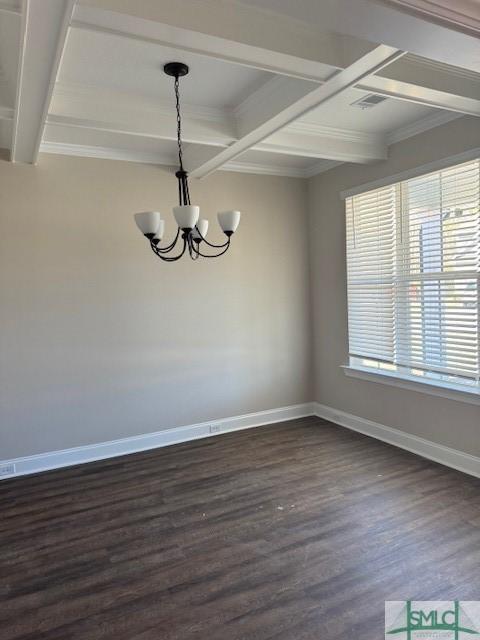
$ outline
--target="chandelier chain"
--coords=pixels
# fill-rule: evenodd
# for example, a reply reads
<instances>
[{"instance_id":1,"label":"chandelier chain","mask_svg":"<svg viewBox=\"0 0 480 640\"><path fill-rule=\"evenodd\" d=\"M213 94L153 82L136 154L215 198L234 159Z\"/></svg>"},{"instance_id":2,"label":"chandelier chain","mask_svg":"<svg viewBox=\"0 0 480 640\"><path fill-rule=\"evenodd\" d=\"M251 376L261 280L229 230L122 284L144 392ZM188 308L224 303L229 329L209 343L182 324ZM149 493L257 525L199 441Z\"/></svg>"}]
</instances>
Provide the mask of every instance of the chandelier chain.
<instances>
[{"instance_id":1,"label":"chandelier chain","mask_svg":"<svg viewBox=\"0 0 480 640\"><path fill-rule=\"evenodd\" d=\"M177 140L178 148L179 166L181 171L184 171L183 164L183 154L181 134L181 117L180 106L179 85L179 81L178 76L175 77L174 86L176 103L177 123Z\"/></svg>"}]
</instances>

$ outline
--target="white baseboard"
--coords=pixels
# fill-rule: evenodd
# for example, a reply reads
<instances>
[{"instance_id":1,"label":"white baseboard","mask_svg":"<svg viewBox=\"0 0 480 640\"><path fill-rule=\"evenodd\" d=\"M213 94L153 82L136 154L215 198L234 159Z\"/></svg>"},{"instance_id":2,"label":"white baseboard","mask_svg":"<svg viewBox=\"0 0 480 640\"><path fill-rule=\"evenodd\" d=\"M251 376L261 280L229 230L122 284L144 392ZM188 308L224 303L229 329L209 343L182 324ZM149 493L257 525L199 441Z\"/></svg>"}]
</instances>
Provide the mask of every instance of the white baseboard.
<instances>
[{"instance_id":1,"label":"white baseboard","mask_svg":"<svg viewBox=\"0 0 480 640\"><path fill-rule=\"evenodd\" d=\"M352 430L383 441L444 465L480 478L480 458L460 451L384 425L317 403L313 403L315 415Z\"/></svg>"},{"instance_id":2,"label":"white baseboard","mask_svg":"<svg viewBox=\"0 0 480 640\"><path fill-rule=\"evenodd\" d=\"M480 478L480 458L468 454L366 419L317 403L305 403L285 407L184 426L122 439L77 447L7 460L0 461L0 479L4 479L96 461L208 437L224 433L315 415L342 426L388 443L447 466ZM13 472L4 471L13 464Z\"/></svg>"},{"instance_id":3,"label":"white baseboard","mask_svg":"<svg viewBox=\"0 0 480 640\"><path fill-rule=\"evenodd\" d=\"M0 478L5 479L75 465L86 463L143 451L216 435L223 433L255 427L314 415L313 403L301 404L200 423L165 430L111 441L77 447L7 460L0 461ZM7 470L12 466L12 471Z\"/></svg>"}]
</instances>

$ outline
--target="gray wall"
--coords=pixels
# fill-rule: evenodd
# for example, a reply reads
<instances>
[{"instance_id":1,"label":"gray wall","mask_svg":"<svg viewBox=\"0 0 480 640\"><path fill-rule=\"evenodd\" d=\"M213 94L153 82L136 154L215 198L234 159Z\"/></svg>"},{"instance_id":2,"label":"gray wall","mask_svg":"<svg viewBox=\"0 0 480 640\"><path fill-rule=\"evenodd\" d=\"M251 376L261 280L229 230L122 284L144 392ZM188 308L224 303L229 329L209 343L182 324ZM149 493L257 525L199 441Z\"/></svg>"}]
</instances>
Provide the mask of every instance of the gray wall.
<instances>
[{"instance_id":1,"label":"gray wall","mask_svg":"<svg viewBox=\"0 0 480 640\"><path fill-rule=\"evenodd\" d=\"M371 166L344 165L308 181L220 172L192 185L194 197L212 224L212 236L220 239L215 220L216 210L238 207L244 214L230 253L217 261L161 263L150 253L131 216L134 211L161 207L173 231L171 208L175 203L175 182L167 169L131 163L42 155L37 168L0 161L0 460L140 434L187 424L313 400L480 456L480 407L346 377L339 366L347 361L347 325L344 209L338 192L480 145L478 119L463 118L391 147L389 161ZM309 266L307 250L309 234L311 241Z\"/></svg>"},{"instance_id":2,"label":"gray wall","mask_svg":"<svg viewBox=\"0 0 480 640\"><path fill-rule=\"evenodd\" d=\"M167 170L151 166L111 161L42 155L38 167L15 165L0 160L0 459L15 457L145 433L201 421L300 403L311 399L311 325L308 276L306 183L302 180L219 172L207 180L192 183L193 198L211 222L211 237L222 240L215 221L217 210L240 208L244 214L230 252L219 260L164 264L155 258L133 223L132 212L160 207L168 220L167 234L173 232L172 206L176 204L176 181Z\"/></svg>"},{"instance_id":3,"label":"gray wall","mask_svg":"<svg viewBox=\"0 0 480 640\"><path fill-rule=\"evenodd\" d=\"M309 216L311 248L311 265L315 369L314 398L318 402L476 455L480 455L480 407L416 392L346 377L339 366L347 362L348 349L345 244L345 221L344 204L339 195L341 191L480 146L480 128L478 119L465 117L394 145L390 148L388 161L373 165L343 165L309 180Z\"/></svg>"}]
</instances>

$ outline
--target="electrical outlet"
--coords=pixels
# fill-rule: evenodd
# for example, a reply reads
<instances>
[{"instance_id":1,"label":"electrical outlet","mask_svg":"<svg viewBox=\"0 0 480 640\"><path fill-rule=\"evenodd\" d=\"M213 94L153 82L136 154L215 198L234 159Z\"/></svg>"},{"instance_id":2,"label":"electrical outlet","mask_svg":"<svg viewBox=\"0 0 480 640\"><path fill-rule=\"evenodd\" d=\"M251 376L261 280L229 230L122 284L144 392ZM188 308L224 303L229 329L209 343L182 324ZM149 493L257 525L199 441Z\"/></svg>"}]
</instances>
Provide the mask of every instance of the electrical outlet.
<instances>
[{"instance_id":1,"label":"electrical outlet","mask_svg":"<svg viewBox=\"0 0 480 640\"><path fill-rule=\"evenodd\" d=\"M217 424L215 424L209 426L209 433L213 434L220 433L221 431L221 425Z\"/></svg>"},{"instance_id":2,"label":"electrical outlet","mask_svg":"<svg viewBox=\"0 0 480 640\"><path fill-rule=\"evenodd\" d=\"M13 475L15 472L15 464L7 464L9 465L0 466L0 477L5 476Z\"/></svg>"}]
</instances>

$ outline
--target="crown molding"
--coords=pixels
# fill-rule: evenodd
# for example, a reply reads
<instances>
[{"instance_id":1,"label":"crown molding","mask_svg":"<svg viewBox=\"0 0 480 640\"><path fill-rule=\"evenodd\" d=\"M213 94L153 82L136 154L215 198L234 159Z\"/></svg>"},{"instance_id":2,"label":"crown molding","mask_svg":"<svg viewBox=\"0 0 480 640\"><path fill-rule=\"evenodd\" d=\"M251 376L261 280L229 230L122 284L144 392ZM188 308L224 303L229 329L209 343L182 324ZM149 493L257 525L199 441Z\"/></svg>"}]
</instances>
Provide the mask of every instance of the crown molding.
<instances>
[{"instance_id":1,"label":"crown molding","mask_svg":"<svg viewBox=\"0 0 480 640\"><path fill-rule=\"evenodd\" d=\"M478 18L478 8L475 1L463 0L442 0L377 0L377 2L388 5L394 5L414 14L427 16L449 25L455 25L464 32L478 34L480 30L480 26Z\"/></svg>"},{"instance_id":2,"label":"crown molding","mask_svg":"<svg viewBox=\"0 0 480 640\"><path fill-rule=\"evenodd\" d=\"M267 165L258 163L238 162L233 161L225 164L219 170L247 173L251 173L259 175L265 175L289 177L300 178L304 178L305 176L304 170L296 167L281 166L275 165Z\"/></svg>"},{"instance_id":3,"label":"crown molding","mask_svg":"<svg viewBox=\"0 0 480 640\"><path fill-rule=\"evenodd\" d=\"M369 134L312 123L297 121L284 128L285 132L342 140L353 143L369 143L385 140L388 145L396 143L463 116L455 112L439 111L420 120L392 131L384 138L377 134ZM42 152L76 156L100 158L161 165L175 165L175 158L158 153L122 149L118 148L82 145L44 141L41 147ZM225 170L263 175L271 175L301 178L309 178L338 166L342 161L322 159L313 163L304 169L279 165L233 161L226 164ZM5 107L0 107L0 119L12 119L13 110ZM266 91L276 91L279 85L277 77L267 83ZM76 94L81 99L92 89L81 86ZM64 95L71 96L76 93L67 88ZM171 115L171 103L164 109ZM158 112L157 105L150 103L152 109ZM343 161L349 161L348 153ZM108 96L112 95L112 91L106 91ZM211 117L214 110L209 110ZM272 161L275 154L272 153Z\"/></svg>"},{"instance_id":4,"label":"crown molding","mask_svg":"<svg viewBox=\"0 0 480 640\"><path fill-rule=\"evenodd\" d=\"M333 138L350 142L356 142L368 144L375 143L380 143L382 140L382 134L368 133L345 129L338 128L304 121L296 121L285 127L283 131L304 134L313 136Z\"/></svg>"},{"instance_id":5,"label":"crown molding","mask_svg":"<svg viewBox=\"0 0 480 640\"><path fill-rule=\"evenodd\" d=\"M149 152L128 150L109 147L81 145L66 143L43 141L39 152L53 154L114 160L169 166L176 166L176 158L162 154ZM245 173L252 173L260 175L268 175L301 178L305 177L304 171L295 167L288 167L242 162L231 162L223 166L221 170Z\"/></svg>"},{"instance_id":6,"label":"crown molding","mask_svg":"<svg viewBox=\"0 0 480 640\"><path fill-rule=\"evenodd\" d=\"M174 166L176 162L175 158L164 154L150 152L129 150L108 147L81 145L66 143L43 141L40 147L40 152L45 153L74 156L126 161L147 164L153 164L170 166Z\"/></svg>"},{"instance_id":7,"label":"crown molding","mask_svg":"<svg viewBox=\"0 0 480 640\"><path fill-rule=\"evenodd\" d=\"M410 124L401 127L387 134L386 139L387 146L393 144L414 136L436 127L443 125L451 121L459 118L463 116L463 114L449 111L438 111L419 120Z\"/></svg>"},{"instance_id":8,"label":"crown molding","mask_svg":"<svg viewBox=\"0 0 480 640\"><path fill-rule=\"evenodd\" d=\"M408 53L402 58L402 63L411 65L417 67L429 69L434 69L439 72L464 78L476 84L480 84L480 73L477 73L471 70L444 63L439 61Z\"/></svg>"},{"instance_id":9,"label":"crown molding","mask_svg":"<svg viewBox=\"0 0 480 640\"><path fill-rule=\"evenodd\" d=\"M374 142L380 143L386 140L387 145L393 144L401 141L434 128L463 116L463 114L452 111L438 111L412 123L398 128L386 135L373 133L364 133L360 131L354 131L307 122L297 121L285 127L284 131L295 133L301 133L313 136L320 136L326 138L334 138L338 140L344 140L348 142L357 142L368 144Z\"/></svg>"},{"instance_id":10,"label":"crown molding","mask_svg":"<svg viewBox=\"0 0 480 640\"><path fill-rule=\"evenodd\" d=\"M109 147L82 145L67 143L43 141L40 152L85 157L101 158L151 164L174 166L176 162L175 158L164 154L142 151L138 151ZM292 167L268 164L233 161L226 164L223 170L263 175L270 175L301 178L309 178L331 169L343 163L337 160L322 159L304 168ZM456 113L440 111L408 125L397 129L386 136L386 143L390 145L414 136L433 128L447 123L462 116ZM337 138L352 142L362 142L371 141L372 135L313 124L297 122L287 128L290 132L294 132L319 136ZM0 107L0 119L10 120L13 116L13 110L6 107ZM276 156L272 152L272 159ZM344 161L349 161L347 156Z\"/></svg>"},{"instance_id":11,"label":"crown molding","mask_svg":"<svg viewBox=\"0 0 480 640\"><path fill-rule=\"evenodd\" d=\"M321 160L311 165L306 168L303 172L305 178L310 178L334 168L344 163L339 161L331 160Z\"/></svg>"},{"instance_id":12,"label":"crown molding","mask_svg":"<svg viewBox=\"0 0 480 640\"><path fill-rule=\"evenodd\" d=\"M245 173L252 173L260 175L267 175L288 177L301 178L306 179L327 171L343 163L336 161L323 159L305 168L279 166L254 163L238 162L231 162L224 165L220 170L235 171Z\"/></svg>"},{"instance_id":13,"label":"crown molding","mask_svg":"<svg viewBox=\"0 0 480 640\"><path fill-rule=\"evenodd\" d=\"M12 108L0 105L0 120L13 120L14 114L14 109Z\"/></svg>"},{"instance_id":14,"label":"crown molding","mask_svg":"<svg viewBox=\"0 0 480 640\"><path fill-rule=\"evenodd\" d=\"M56 83L53 95L53 101L60 98L68 103L80 104L88 102L100 103L107 108L118 108L118 106L126 110L131 110L160 115L171 116L174 111L174 106L171 98L152 98L121 91L114 89L93 85L70 83ZM191 104L182 102L182 115L189 118L217 122L233 121L232 110Z\"/></svg>"},{"instance_id":15,"label":"crown molding","mask_svg":"<svg viewBox=\"0 0 480 640\"><path fill-rule=\"evenodd\" d=\"M12 15L21 16L22 14L21 3L16 0L0 0L0 13L3 13Z\"/></svg>"}]
</instances>

